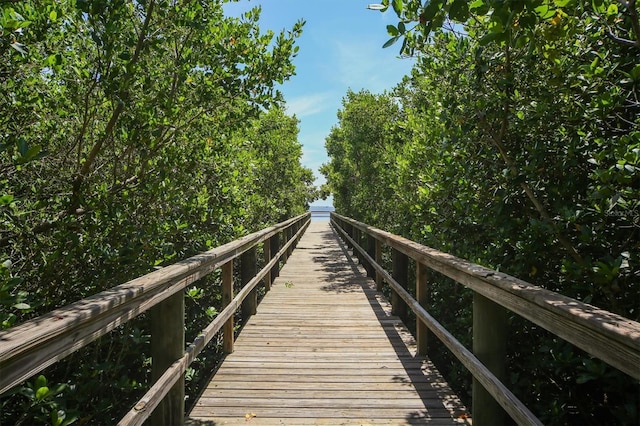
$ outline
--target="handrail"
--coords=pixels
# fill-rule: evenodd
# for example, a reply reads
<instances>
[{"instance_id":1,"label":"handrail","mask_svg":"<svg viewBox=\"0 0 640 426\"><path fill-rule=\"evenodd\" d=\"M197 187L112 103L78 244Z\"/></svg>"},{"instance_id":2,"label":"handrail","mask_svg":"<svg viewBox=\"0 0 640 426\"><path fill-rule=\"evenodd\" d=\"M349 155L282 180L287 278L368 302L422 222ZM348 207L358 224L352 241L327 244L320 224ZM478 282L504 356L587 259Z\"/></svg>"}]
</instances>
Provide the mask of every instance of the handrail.
<instances>
[{"instance_id":1,"label":"handrail","mask_svg":"<svg viewBox=\"0 0 640 426\"><path fill-rule=\"evenodd\" d=\"M282 248L240 291L234 298L216 317L205 329L201 331L191 344L186 349L183 357L173 363L160 378L118 424L122 426L127 425L142 425L149 415L156 407L169 390L182 376L188 367L216 334L233 315L248 295L272 269L273 267L290 247L297 242L306 229L304 225ZM305 225L309 224L308 220Z\"/></svg>"},{"instance_id":2,"label":"handrail","mask_svg":"<svg viewBox=\"0 0 640 426\"><path fill-rule=\"evenodd\" d=\"M276 251L267 257L268 263L244 288L212 323L224 324L254 287L272 270L277 267L277 262L286 255L305 230L311 215L306 213L299 216L137 278L125 283L53 311L0 333L0 393L2 393L131 319L173 296L189 285L219 268L226 265L260 243L276 237ZM221 327L210 325L185 352L190 363ZM288 242L280 249L278 237L281 232ZM147 403L146 416L152 411ZM173 383L179 379L179 373Z\"/></svg>"},{"instance_id":3,"label":"handrail","mask_svg":"<svg viewBox=\"0 0 640 426\"><path fill-rule=\"evenodd\" d=\"M506 274L483 267L354 220L332 212L331 221L336 229L383 278L414 312L419 319L460 359L473 375L509 414L520 424L538 424L538 420L509 392L491 372L483 371L483 364L465 348L436 321L427 312L394 278L380 266L367 250L360 246L359 235L354 238L353 228L415 260L418 265L424 265L451 278L490 300L542 327L636 379L640 378L640 323L531 284Z\"/></svg>"}]
</instances>

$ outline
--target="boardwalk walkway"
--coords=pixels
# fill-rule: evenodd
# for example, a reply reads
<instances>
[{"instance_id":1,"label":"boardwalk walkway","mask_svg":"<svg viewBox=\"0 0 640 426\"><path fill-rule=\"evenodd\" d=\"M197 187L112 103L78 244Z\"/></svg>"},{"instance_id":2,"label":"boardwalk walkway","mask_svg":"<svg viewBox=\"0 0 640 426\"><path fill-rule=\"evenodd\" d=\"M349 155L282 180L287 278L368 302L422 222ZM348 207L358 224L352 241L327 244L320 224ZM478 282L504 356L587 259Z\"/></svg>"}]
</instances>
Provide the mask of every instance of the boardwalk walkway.
<instances>
[{"instance_id":1,"label":"boardwalk walkway","mask_svg":"<svg viewBox=\"0 0 640 426\"><path fill-rule=\"evenodd\" d=\"M469 424L465 409L430 362L416 358L413 340L398 318L390 315L390 305L375 290L375 285L354 261L327 222L312 222L271 289L259 305L257 314L248 321L237 340L234 352L227 357L190 414L188 423L206 425L243 424L275 424L292 425L317 424Z\"/></svg>"}]
</instances>

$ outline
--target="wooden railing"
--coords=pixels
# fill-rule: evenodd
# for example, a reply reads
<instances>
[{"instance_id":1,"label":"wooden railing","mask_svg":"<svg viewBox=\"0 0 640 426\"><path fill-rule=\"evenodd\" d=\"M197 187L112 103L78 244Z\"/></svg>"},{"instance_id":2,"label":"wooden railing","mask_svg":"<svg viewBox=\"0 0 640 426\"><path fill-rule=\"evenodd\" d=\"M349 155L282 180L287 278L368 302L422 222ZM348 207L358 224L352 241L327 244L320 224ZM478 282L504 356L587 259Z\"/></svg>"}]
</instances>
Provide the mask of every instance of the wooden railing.
<instances>
[{"instance_id":1,"label":"wooden railing","mask_svg":"<svg viewBox=\"0 0 640 426\"><path fill-rule=\"evenodd\" d=\"M300 216L161 269L44 315L0 333L0 394L11 388L133 318L146 311L150 311L151 325L152 387L119 424L124 425L140 425L153 413L151 424L178 425L184 423L184 373L189 365L219 330L223 329L223 347L226 352L232 352L234 340L234 314L240 307L245 315L254 315L257 304L257 285L263 280L267 291L279 271L279 261L286 260L308 225L311 214L307 213ZM223 302L225 307L185 350L184 323L184 288L219 268L222 269ZM240 258L240 277L243 287L237 295L233 296L234 260ZM256 250L262 241L264 265L257 273Z\"/></svg>"},{"instance_id":2,"label":"wooden railing","mask_svg":"<svg viewBox=\"0 0 640 426\"><path fill-rule=\"evenodd\" d=\"M473 423L479 425L503 424L503 409L519 424L542 424L530 411L503 383L505 375L506 329L507 317L505 308L538 325L636 379L640 379L640 323L531 284L508 275L472 263L332 212L331 221L334 227L362 261L369 275L375 277L379 291L385 282L391 287L393 313L402 317L408 307L416 314L418 353L427 355L427 329L440 339L473 375L472 405ZM473 352L467 349L424 309L428 297L427 268L439 272L473 290ZM416 266L416 299L407 290L408 258L414 259ZM381 265L383 243L392 249L392 274L388 273Z\"/></svg>"}]
</instances>

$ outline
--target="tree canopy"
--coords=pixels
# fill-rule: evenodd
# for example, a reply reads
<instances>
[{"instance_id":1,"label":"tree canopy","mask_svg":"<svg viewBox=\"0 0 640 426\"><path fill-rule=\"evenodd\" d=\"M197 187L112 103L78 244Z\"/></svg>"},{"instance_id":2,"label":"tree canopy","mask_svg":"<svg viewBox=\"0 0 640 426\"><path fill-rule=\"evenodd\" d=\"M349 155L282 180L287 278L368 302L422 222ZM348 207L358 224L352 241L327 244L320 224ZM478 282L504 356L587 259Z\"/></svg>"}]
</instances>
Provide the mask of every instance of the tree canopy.
<instances>
[{"instance_id":1,"label":"tree canopy","mask_svg":"<svg viewBox=\"0 0 640 426\"><path fill-rule=\"evenodd\" d=\"M434 1L383 1L399 16L399 24L386 27L391 37L387 47L398 41L401 54L417 56L417 64L410 75L391 92L375 95L367 92L347 93L335 127L325 142L331 160L322 167L339 212L597 306L638 321L640 216L640 38L636 2L596 1ZM638 387L631 379L515 317L511 321L509 364L511 385L545 423L599 424L606 421L632 424L638 420ZM438 276L435 281L430 309L437 318L456 331L461 341L470 343L470 293L451 289L453 284ZM435 355L454 383L464 382L446 354Z\"/></svg>"},{"instance_id":2,"label":"tree canopy","mask_svg":"<svg viewBox=\"0 0 640 426\"><path fill-rule=\"evenodd\" d=\"M262 32L259 25L260 8L255 8L238 18L225 16L222 1L112 0L24 1L0 1L0 320L3 329L158 268L306 211L315 194L312 171L302 166L297 119L287 116L278 86L294 74L293 60L304 22L294 23L290 30ZM147 324L144 319L116 330L119 340L105 338L4 398L0 423L30 424L36 422L68 425L81 417L82 422L114 423L146 385L148 368ZM192 325L215 314L221 296L214 285L210 290L187 293L193 302L187 316Z\"/></svg>"}]
</instances>

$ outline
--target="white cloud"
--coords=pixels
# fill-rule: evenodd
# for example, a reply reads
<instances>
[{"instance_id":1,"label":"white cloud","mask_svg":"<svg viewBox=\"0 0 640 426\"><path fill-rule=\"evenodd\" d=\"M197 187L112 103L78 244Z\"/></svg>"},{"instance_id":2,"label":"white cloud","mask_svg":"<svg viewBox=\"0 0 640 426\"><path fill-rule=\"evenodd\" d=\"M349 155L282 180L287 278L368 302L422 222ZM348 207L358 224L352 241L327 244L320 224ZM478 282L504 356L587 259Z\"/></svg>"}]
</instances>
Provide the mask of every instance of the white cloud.
<instances>
[{"instance_id":1,"label":"white cloud","mask_svg":"<svg viewBox=\"0 0 640 426\"><path fill-rule=\"evenodd\" d=\"M287 114L294 115L299 118L316 114L327 109L327 102L331 97L331 93L325 92L327 93L318 93L291 99L287 101Z\"/></svg>"},{"instance_id":2,"label":"white cloud","mask_svg":"<svg viewBox=\"0 0 640 426\"><path fill-rule=\"evenodd\" d=\"M379 93L394 86L399 83L398 75L408 75L413 64L413 60L397 58L399 46L393 46L387 49L382 49L380 40L353 38L349 39L334 40L336 59L338 69L336 74L341 84L354 90L367 89L375 93Z\"/></svg>"}]
</instances>

